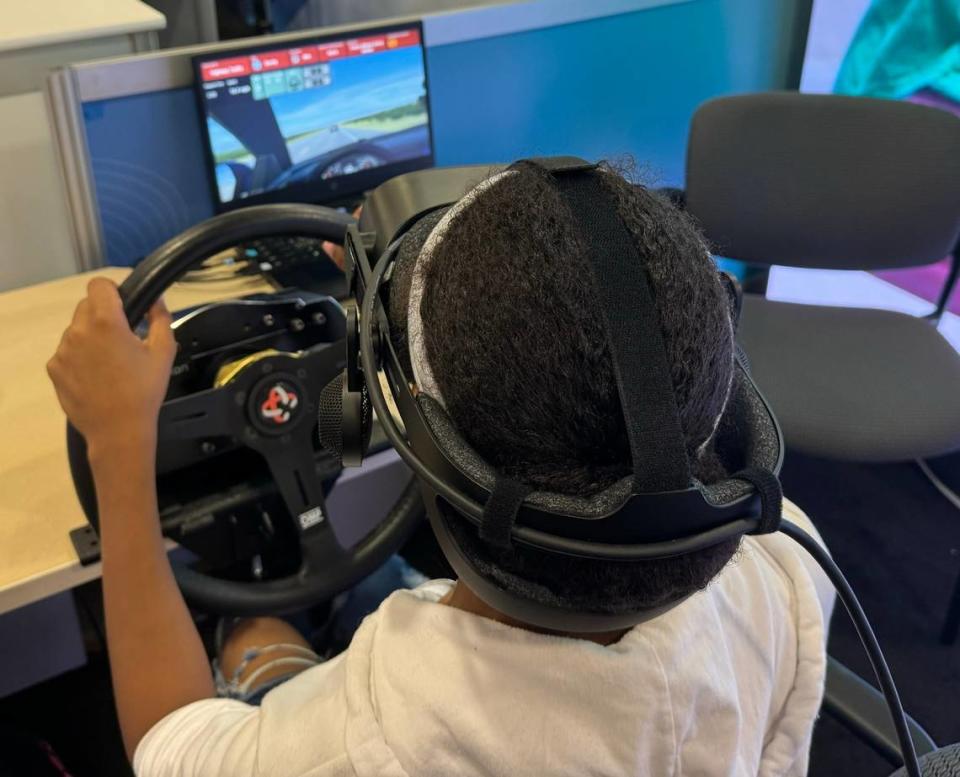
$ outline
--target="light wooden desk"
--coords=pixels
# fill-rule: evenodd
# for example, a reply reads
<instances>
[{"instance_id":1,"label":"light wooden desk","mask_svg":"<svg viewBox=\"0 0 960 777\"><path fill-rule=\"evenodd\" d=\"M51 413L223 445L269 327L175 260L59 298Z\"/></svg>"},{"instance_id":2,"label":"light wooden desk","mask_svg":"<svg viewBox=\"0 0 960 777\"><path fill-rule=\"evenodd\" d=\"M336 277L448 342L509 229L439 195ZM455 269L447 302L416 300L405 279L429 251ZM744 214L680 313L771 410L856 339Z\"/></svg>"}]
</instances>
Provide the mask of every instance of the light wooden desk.
<instances>
[{"instance_id":1,"label":"light wooden desk","mask_svg":"<svg viewBox=\"0 0 960 777\"><path fill-rule=\"evenodd\" d=\"M32 48L82 40L94 40L112 36L150 32L162 29L166 26L165 16L140 0L37 0L30 3L11 3L4 9L4 23L0 31L0 51Z\"/></svg>"},{"instance_id":2,"label":"light wooden desk","mask_svg":"<svg viewBox=\"0 0 960 777\"><path fill-rule=\"evenodd\" d=\"M91 277L100 273L120 282L129 271L114 268L70 277L0 294L0 490L0 614L36 601L100 576L100 564L80 567L68 533L86 521L77 501L68 467L65 443L65 420L44 369ZM211 283L174 285L165 297L172 311L211 300L228 298L263 290L259 281L249 279Z\"/></svg>"}]
</instances>

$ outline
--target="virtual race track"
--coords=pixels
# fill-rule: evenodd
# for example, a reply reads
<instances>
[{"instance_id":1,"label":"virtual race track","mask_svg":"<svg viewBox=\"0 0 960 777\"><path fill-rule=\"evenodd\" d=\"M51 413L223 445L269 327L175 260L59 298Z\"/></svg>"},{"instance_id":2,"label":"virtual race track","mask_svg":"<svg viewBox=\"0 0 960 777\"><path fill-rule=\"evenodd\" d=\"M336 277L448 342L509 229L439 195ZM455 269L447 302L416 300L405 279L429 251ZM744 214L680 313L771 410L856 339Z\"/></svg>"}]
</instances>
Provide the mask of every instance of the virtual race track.
<instances>
[{"instance_id":1,"label":"virtual race track","mask_svg":"<svg viewBox=\"0 0 960 777\"><path fill-rule=\"evenodd\" d=\"M337 124L292 140L288 145L292 163L295 165L306 160L312 159L357 142L377 137L385 133L377 130L354 128L341 128Z\"/></svg>"}]
</instances>

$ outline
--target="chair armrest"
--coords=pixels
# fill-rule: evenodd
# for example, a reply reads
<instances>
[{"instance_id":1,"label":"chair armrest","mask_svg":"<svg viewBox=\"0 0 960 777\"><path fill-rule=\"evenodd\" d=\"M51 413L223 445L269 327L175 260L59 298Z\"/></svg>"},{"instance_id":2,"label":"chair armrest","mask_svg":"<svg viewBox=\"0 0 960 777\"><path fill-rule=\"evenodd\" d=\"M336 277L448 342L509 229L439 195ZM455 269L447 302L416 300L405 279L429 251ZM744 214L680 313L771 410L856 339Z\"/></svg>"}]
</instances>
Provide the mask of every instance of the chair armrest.
<instances>
[{"instance_id":1,"label":"chair armrest","mask_svg":"<svg viewBox=\"0 0 960 777\"><path fill-rule=\"evenodd\" d=\"M881 692L832 657L828 656L826 686L823 709L894 765L902 765L897 737L886 702ZM936 749L936 744L927 732L911 717L907 714L907 724L919 757Z\"/></svg>"}]
</instances>

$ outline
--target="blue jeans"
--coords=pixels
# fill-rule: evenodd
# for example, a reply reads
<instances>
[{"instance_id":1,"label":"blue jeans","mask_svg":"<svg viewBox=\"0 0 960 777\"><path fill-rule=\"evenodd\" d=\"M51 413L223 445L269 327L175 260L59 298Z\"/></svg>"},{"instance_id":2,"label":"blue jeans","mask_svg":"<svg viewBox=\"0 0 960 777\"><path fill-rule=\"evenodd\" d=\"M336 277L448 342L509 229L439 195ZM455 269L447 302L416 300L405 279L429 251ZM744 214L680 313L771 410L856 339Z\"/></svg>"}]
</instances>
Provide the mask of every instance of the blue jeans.
<instances>
[{"instance_id":1,"label":"blue jeans","mask_svg":"<svg viewBox=\"0 0 960 777\"><path fill-rule=\"evenodd\" d=\"M218 697L235 699L258 706L267 693L300 672L320 664L325 660L316 651L298 645L279 644L253 647L247 650L230 678L224 676L217 660L212 663ZM425 582L427 578L407 564L401 557L394 555L384 565L334 601L331 607L330 640L335 652L346 647L363 619L378 608L383 601L395 590L413 588ZM241 683L240 678L249 663L264 654L283 651L283 656L267 661ZM260 675L278 666L287 666L290 670L259 685L255 682ZM222 618L217 628L216 648L219 655L226 636L224 627L226 623Z\"/></svg>"}]
</instances>

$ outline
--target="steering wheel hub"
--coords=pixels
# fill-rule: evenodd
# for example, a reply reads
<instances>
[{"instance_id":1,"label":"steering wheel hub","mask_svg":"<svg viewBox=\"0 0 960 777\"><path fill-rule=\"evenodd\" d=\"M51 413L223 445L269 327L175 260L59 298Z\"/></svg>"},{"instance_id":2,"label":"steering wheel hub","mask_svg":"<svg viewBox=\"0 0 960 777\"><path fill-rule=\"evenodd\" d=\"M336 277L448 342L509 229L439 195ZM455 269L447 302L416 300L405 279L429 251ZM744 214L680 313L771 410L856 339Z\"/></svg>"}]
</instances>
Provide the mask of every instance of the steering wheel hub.
<instances>
[{"instance_id":1,"label":"steering wheel hub","mask_svg":"<svg viewBox=\"0 0 960 777\"><path fill-rule=\"evenodd\" d=\"M261 432L268 435L281 435L289 433L305 416L305 409L307 405L307 390L289 374L267 375L258 382L251 393L248 411L252 424Z\"/></svg>"},{"instance_id":2,"label":"steering wheel hub","mask_svg":"<svg viewBox=\"0 0 960 777\"><path fill-rule=\"evenodd\" d=\"M302 353L286 353L273 349L267 349L229 362L220 367L214 382L215 388L233 391L236 404L246 407L240 411L244 418L247 438L261 434L271 437L289 435L306 418L315 414L315 406L303 381L308 376L307 361L302 361Z\"/></svg>"}]
</instances>

